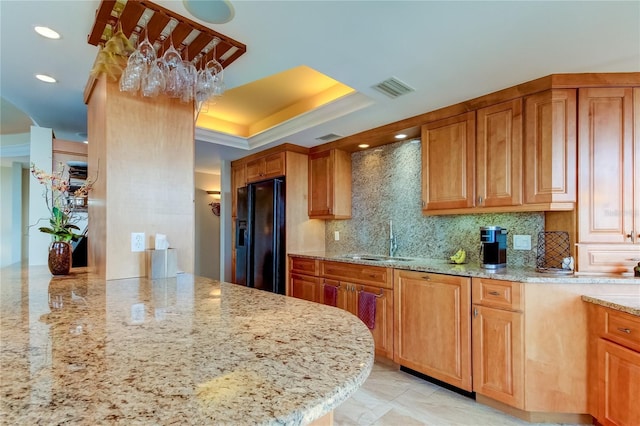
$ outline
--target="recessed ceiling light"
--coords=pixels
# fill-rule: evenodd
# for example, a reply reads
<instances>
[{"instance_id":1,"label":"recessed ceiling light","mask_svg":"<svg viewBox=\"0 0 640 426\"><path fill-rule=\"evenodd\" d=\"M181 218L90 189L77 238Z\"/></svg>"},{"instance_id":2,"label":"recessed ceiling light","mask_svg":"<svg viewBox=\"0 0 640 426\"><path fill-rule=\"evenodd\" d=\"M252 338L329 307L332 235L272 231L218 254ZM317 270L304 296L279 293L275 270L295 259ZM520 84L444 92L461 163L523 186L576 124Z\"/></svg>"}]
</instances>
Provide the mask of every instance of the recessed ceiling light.
<instances>
[{"instance_id":1,"label":"recessed ceiling light","mask_svg":"<svg viewBox=\"0 0 640 426\"><path fill-rule=\"evenodd\" d=\"M394 136L396 137L394 138L399 139L404 139L408 136L405 134L398 134Z\"/></svg>"},{"instance_id":2,"label":"recessed ceiling light","mask_svg":"<svg viewBox=\"0 0 640 426\"><path fill-rule=\"evenodd\" d=\"M359 144L358 147L363 149L368 148L369 148L370 145L366 144Z\"/></svg>"},{"instance_id":3,"label":"recessed ceiling light","mask_svg":"<svg viewBox=\"0 0 640 426\"><path fill-rule=\"evenodd\" d=\"M227 23L233 19L235 12L233 6L230 1L226 0L183 0L183 3L186 9L195 17L209 23L218 24Z\"/></svg>"},{"instance_id":4,"label":"recessed ceiling light","mask_svg":"<svg viewBox=\"0 0 640 426\"><path fill-rule=\"evenodd\" d=\"M36 78L44 82L49 83L54 83L58 81L54 78L50 76L43 74L36 74Z\"/></svg>"},{"instance_id":5,"label":"recessed ceiling light","mask_svg":"<svg viewBox=\"0 0 640 426\"><path fill-rule=\"evenodd\" d=\"M37 33L44 37L51 39L60 39L61 37L59 33L48 27L44 26L35 26L34 29Z\"/></svg>"}]
</instances>

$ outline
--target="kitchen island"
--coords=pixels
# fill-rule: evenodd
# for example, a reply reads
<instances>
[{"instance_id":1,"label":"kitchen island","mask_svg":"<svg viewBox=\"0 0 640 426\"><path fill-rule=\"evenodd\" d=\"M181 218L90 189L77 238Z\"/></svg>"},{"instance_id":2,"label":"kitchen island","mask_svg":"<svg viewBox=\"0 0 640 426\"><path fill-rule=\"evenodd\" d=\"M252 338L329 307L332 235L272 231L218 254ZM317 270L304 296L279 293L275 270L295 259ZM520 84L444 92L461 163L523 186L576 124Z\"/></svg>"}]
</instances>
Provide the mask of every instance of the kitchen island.
<instances>
[{"instance_id":1,"label":"kitchen island","mask_svg":"<svg viewBox=\"0 0 640 426\"><path fill-rule=\"evenodd\" d=\"M5 424L306 424L329 413L352 394L366 379L373 365L373 342L370 332L359 319L339 309L186 274L159 280L140 278L105 281L85 270L75 270L67 277L52 277L46 267L15 268L2 268L0 302L0 389L0 420Z\"/></svg>"}]
</instances>

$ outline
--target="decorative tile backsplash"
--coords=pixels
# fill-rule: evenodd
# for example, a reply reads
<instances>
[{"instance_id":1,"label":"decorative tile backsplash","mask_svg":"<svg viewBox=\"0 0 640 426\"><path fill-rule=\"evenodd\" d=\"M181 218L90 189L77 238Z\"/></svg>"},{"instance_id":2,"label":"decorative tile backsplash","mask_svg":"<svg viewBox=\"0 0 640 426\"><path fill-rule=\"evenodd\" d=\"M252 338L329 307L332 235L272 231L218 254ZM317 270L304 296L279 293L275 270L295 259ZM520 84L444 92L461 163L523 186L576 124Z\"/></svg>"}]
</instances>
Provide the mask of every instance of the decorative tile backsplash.
<instances>
[{"instance_id":1,"label":"decorative tile backsplash","mask_svg":"<svg viewBox=\"0 0 640 426\"><path fill-rule=\"evenodd\" d=\"M544 216L543 212L521 213L423 216L421 209L421 146L419 142L407 141L387 145L352 154L352 219L326 221L326 250L329 255L335 255L352 253L389 254L389 221L393 221L393 227L397 240L397 256L419 257L447 259L460 248L465 249L470 263L479 262L480 226L496 225L508 229L507 264L514 266L535 266L537 237L539 232L544 230ZM513 237L517 235L532 235L532 250L513 250ZM334 241L335 231L339 231L340 241Z\"/></svg>"}]
</instances>

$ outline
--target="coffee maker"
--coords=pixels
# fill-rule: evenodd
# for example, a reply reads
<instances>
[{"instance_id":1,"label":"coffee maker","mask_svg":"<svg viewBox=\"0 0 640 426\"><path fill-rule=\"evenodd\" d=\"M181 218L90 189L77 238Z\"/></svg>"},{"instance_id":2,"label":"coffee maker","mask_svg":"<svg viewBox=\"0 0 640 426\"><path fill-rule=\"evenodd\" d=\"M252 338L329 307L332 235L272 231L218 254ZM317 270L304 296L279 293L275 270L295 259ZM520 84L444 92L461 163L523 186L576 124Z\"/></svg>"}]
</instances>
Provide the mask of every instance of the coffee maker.
<instances>
[{"instance_id":1,"label":"coffee maker","mask_svg":"<svg viewBox=\"0 0 640 426\"><path fill-rule=\"evenodd\" d=\"M480 228L480 238L481 242L480 253L480 258L481 266L486 269L496 269L506 267L507 230L498 226L484 226Z\"/></svg>"}]
</instances>

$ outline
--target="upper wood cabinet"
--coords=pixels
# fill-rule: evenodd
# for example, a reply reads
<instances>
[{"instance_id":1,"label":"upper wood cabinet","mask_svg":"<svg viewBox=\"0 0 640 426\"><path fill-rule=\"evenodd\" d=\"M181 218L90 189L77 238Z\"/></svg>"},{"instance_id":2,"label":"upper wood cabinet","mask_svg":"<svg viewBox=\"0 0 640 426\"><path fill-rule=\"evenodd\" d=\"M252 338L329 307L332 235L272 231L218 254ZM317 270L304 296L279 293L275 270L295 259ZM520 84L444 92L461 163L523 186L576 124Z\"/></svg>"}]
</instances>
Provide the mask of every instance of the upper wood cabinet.
<instances>
[{"instance_id":1,"label":"upper wood cabinet","mask_svg":"<svg viewBox=\"0 0 640 426\"><path fill-rule=\"evenodd\" d=\"M630 272L640 259L640 174L640 89L627 87L616 88L593 88L579 89L578 118L579 143L578 150L578 187L579 193L577 222L578 236L577 250L579 271L598 272Z\"/></svg>"},{"instance_id":2,"label":"upper wood cabinet","mask_svg":"<svg viewBox=\"0 0 640 426\"><path fill-rule=\"evenodd\" d=\"M475 134L475 112L464 114L426 124L422 128L422 185L423 211L474 207Z\"/></svg>"},{"instance_id":3,"label":"upper wood cabinet","mask_svg":"<svg viewBox=\"0 0 640 426\"><path fill-rule=\"evenodd\" d=\"M351 217L351 154L341 150L333 149L309 155L309 174L308 183L309 187L308 208L309 218L334 219L347 219Z\"/></svg>"},{"instance_id":4,"label":"upper wood cabinet","mask_svg":"<svg viewBox=\"0 0 640 426\"><path fill-rule=\"evenodd\" d=\"M472 212L475 206L480 213L480 208L492 208L522 205L522 98L479 109L477 112L472 112L436 121L422 126L422 178L423 212L427 214L435 212L456 213L456 209L465 209L459 212Z\"/></svg>"},{"instance_id":5,"label":"upper wood cabinet","mask_svg":"<svg viewBox=\"0 0 640 426\"><path fill-rule=\"evenodd\" d=\"M237 190L247 185L246 178L246 165L244 164L233 165L231 171L231 181L232 203L232 216L233 218L237 217Z\"/></svg>"},{"instance_id":6,"label":"upper wood cabinet","mask_svg":"<svg viewBox=\"0 0 640 426\"><path fill-rule=\"evenodd\" d=\"M285 175L286 153L283 151L255 159L246 163L246 179L247 183L255 182Z\"/></svg>"},{"instance_id":7,"label":"upper wood cabinet","mask_svg":"<svg viewBox=\"0 0 640 426\"><path fill-rule=\"evenodd\" d=\"M631 243L635 241L635 234L640 232L640 225L634 226L634 186L637 186L639 171L634 169L634 155L640 147L633 134L633 88L589 88L579 90L579 205L578 243Z\"/></svg>"},{"instance_id":8,"label":"upper wood cabinet","mask_svg":"<svg viewBox=\"0 0 640 426\"><path fill-rule=\"evenodd\" d=\"M476 205L483 207L512 206L522 204L522 99L517 99L512 101L501 103L477 110L476 173Z\"/></svg>"},{"instance_id":9,"label":"upper wood cabinet","mask_svg":"<svg viewBox=\"0 0 640 426\"><path fill-rule=\"evenodd\" d=\"M471 278L428 273L394 270L396 303L395 304L396 326L394 362L455 386L468 391L472 391L471 352Z\"/></svg>"},{"instance_id":10,"label":"upper wood cabinet","mask_svg":"<svg viewBox=\"0 0 640 426\"><path fill-rule=\"evenodd\" d=\"M539 204L544 210L571 209L575 208L577 180L576 176L577 150L576 129L577 113L575 89L554 89L538 93L524 98L525 121L524 136L524 204Z\"/></svg>"}]
</instances>

